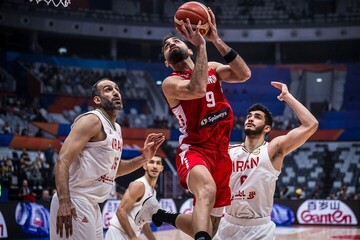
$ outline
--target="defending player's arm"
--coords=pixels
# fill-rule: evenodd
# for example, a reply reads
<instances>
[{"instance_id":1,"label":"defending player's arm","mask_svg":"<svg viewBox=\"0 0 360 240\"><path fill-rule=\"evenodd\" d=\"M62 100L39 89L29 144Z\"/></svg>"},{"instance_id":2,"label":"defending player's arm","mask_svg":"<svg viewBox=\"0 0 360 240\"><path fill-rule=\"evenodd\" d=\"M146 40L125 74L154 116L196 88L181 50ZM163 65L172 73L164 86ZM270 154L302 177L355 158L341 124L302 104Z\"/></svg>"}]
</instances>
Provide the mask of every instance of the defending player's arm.
<instances>
[{"instance_id":1,"label":"defending player's arm","mask_svg":"<svg viewBox=\"0 0 360 240\"><path fill-rule=\"evenodd\" d=\"M309 137L314 134L318 126L318 122L316 118L312 115L308 109L304 106L296 99L292 95L288 90L287 85L279 82L270 82L273 86L281 90L281 92L278 98L281 101L285 101L291 108L295 113L299 119L301 123L300 127L295 128L290 131L285 135L277 137L271 141L268 148L269 152L270 159L274 160L273 163L274 167L278 170L280 170L282 165L282 161L285 156L289 153L296 149L306 142Z\"/></svg>"},{"instance_id":2,"label":"defending player's arm","mask_svg":"<svg viewBox=\"0 0 360 240\"><path fill-rule=\"evenodd\" d=\"M69 185L69 168L86 144L91 139L101 138L102 128L101 122L97 116L93 114L89 114L82 117L74 123L74 125L60 150L59 157L55 165L55 180L58 198L59 198L59 208L57 214L57 220L56 224L57 228L57 234L63 235L63 225L65 225L65 233L67 237L72 234L72 217L76 218L76 211L70 200Z\"/></svg>"},{"instance_id":3,"label":"defending player's arm","mask_svg":"<svg viewBox=\"0 0 360 240\"><path fill-rule=\"evenodd\" d=\"M214 68L219 76L223 81L230 82L244 82L248 80L251 76L251 71L245 62L237 52L236 52L226 44L223 41L218 35L217 31L215 15L209 7L208 9L211 19L211 23L209 21L210 29L206 37L211 41L228 64L229 65L225 65L215 62L209 62L209 66Z\"/></svg>"},{"instance_id":4,"label":"defending player's arm","mask_svg":"<svg viewBox=\"0 0 360 240\"><path fill-rule=\"evenodd\" d=\"M144 225L142 229L143 234L147 237L148 240L156 240L155 236L152 231L149 223L148 223L144 224Z\"/></svg>"},{"instance_id":5,"label":"defending player's arm","mask_svg":"<svg viewBox=\"0 0 360 240\"><path fill-rule=\"evenodd\" d=\"M164 142L165 138L165 136L161 133L152 133L147 136L147 137L144 143L144 147L142 155L136 157L129 160L121 160L117 172L117 177L125 175L134 171L141 167L142 165L154 156L158 149L160 145Z\"/></svg>"},{"instance_id":6,"label":"defending player's arm","mask_svg":"<svg viewBox=\"0 0 360 240\"><path fill-rule=\"evenodd\" d=\"M134 204L143 197L145 191L145 187L143 183L138 181L135 181L130 184L122 199L120 204L118 208L117 207L116 215L123 229L130 239L137 239L137 237L131 226L128 218L128 214L131 210Z\"/></svg>"},{"instance_id":7,"label":"defending player's arm","mask_svg":"<svg viewBox=\"0 0 360 240\"><path fill-rule=\"evenodd\" d=\"M199 23L197 29L193 30L191 26L190 22L187 18L187 22L183 24L180 30L178 30L179 33L193 44L196 48L196 59L194 68L192 72L191 80L183 80L179 77L170 77L166 78L163 82L162 87L164 94L168 100L176 100L189 100L203 97L205 96L208 76L208 63L206 47L206 41L199 32L200 22ZM170 44L164 44L164 52L170 51Z\"/></svg>"}]
</instances>

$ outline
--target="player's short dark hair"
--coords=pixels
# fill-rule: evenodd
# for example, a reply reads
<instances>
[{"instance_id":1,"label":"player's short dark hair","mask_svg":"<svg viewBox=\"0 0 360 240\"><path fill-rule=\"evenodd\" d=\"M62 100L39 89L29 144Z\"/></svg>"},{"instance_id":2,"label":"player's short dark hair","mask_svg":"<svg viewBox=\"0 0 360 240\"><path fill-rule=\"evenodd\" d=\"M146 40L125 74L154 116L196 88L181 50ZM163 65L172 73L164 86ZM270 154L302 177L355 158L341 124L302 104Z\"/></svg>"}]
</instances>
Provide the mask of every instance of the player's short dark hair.
<instances>
[{"instance_id":1,"label":"player's short dark hair","mask_svg":"<svg viewBox=\"0 0 360 240\"><path fill-rule=\"evenodd\" d=\"M156 154L152 157L155 157L160 158L162 166L163 164L164 166L164 161L162 157L157 154Z\"/></svg>"},{"instance_id":2,"label":"player's short dark hair","mask_svg":"<svg viewBox=\"0 0 360 240\"><path fill-rule=\"evenodd\" d=\"M169 33L162 39L161 50L162 54L164 51L164 46L166 41L171 38L176 37L174 33L171 32Z\"/></svg>"},{"instance_id":3,"label":"player's short dark hair","mask_svg":"<svg viewBox=\"0 0 360 240\"><path fill-rule=\"evenodd\" d=\"M180 38L172 32L168 33L162 40L161 49L161 60L165 60L164 53L164 46L167 40L171 38L176 38L182 40L180 41L186 42L186 41Z\"/></svg>"},{"instance_id":4,"label":"player's short dark hair","mask_svg":"<svg viewBox=\"0 0 360 240\"><path fill-rule=\"evenodd\" d=\"M247 109L247 114L248 114L253 111L262 111L265 115L265 124L270 126L271 127L272 127L273 121L272 113L270 112L268 108L263 105L259 103L255 103L257 104L254 104Z\"/></svg>"},{"instance_id":5,"label":"player's short dark hair","mask_svg":"<svg viewBox=\"0 0 360 240\"><path fill-rule=\"evenodd\" d=\"M95 83L92 87L92 97L99 96L100 96L100 91L98 87L98 84L103 81L106 80L113 81L107 78L103 78L101 79Z\"/></svg>"}]
</instances>

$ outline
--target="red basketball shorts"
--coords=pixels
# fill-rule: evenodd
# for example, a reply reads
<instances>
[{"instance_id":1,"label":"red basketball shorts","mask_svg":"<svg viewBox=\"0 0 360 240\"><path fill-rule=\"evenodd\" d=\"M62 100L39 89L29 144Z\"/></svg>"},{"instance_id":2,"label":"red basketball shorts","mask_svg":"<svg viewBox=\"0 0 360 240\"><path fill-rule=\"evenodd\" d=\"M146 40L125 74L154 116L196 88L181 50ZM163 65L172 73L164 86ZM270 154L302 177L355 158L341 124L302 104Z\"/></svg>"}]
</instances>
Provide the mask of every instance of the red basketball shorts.
<instances>
[{"instance_id":1,"label":"red basketball shorts","mask_svg":"<svg viewBox=\"0 0 360 240\"><path fill-rule=\"evenodd\" d=\"M188 187L186 182L189 171L194 167L198 165L202 165L206 167L212 176L215 182L217 188L215 201L214 208L217 208L225 206L230 205L230 201L231 193L229 185L229 182L232 169L232 165L230 157L227 150L225 151L219 151L219 149L211 149L203 147L192 146L187 144L183 144L179 147L176 159L176 164L178 172L180 179L180 185L187 189Z\"/></svg>"}]
</instances>

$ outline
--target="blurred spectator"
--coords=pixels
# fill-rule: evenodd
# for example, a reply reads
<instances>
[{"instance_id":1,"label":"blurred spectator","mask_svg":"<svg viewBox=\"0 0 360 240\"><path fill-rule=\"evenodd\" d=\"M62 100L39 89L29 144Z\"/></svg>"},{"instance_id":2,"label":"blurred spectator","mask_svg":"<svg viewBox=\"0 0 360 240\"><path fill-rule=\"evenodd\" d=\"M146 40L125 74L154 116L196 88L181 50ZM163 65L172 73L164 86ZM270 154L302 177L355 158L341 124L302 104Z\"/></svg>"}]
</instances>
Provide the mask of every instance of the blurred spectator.
<instances>
[{"instance_id":1,"label":"blurred spectator","mask_svg":"<svg viewBox=\"0 0 360 240\"><path fill-rule=\"evenodd\" d=\"M124 115L121 121L121 126L125 128L128 128L129 126L129 117L128 119L127 115Z\"/></svg>"},{"instance_id":2,"label":"blurred spectator","mask_svg":"<svg viewBox=\"0 0 360 240\"><path fill-rule=\"evenodd\" d=\"M291 116L288 122L288 126L287 124L286 129L292 129L298 126L299 126L299 122L297 118L295 118L295 117L292 113Z\"/></svg>"},{"instance_id":3,"label":"blurred spectator","mask_svg":"<svg viewBox=\"0 0 360 240\"><path fill-rule=\"evenodd\" d=\"M4 185L9 187L11 182L11 179L14 173L14 167L11 160L6 157L8 156L4 156L2 160L1 161L1 182L3 186L5 186Z\"/></svg>"},{"instance_id":4,"label":"blurred spectator","mask_svg":"<svg viewBox=\"0 0 360 240\"><path fill-rule=\"evenodd\" d=\"M348 191L348 186L344 184L341 188L337 193L337 195L336 193L337 199L346 200L348 200L350 197L350 195Z\"/></svg>"},{"instance_id":5,"label":"blurred spectator","mask_svg":"<svg viewBox=\"0 0 360 240\"><path fill-rule=\"evenodd\" d=\"M295 191L294 198L292 198L296 200L297 199L303 199L305 198L305 194L301 188L297 188Z\"/></svg>"},{"instance_id":6,"label":"blurred spectator","mask_svg":"<svg viewBox=\"0 0 360 240\"><path fill-rule=\"evenodd\" d=\"M21 200L25 200L25 197L31 193L30 188L28 186L28 182L25 178L22 182L22 185L20 189L19 195Z\"/></svg>"},{"instance_id":7,"label":"blurred spectator","mask_svg":"<svg viewBox=\"0 0 360 240\"><path fill-rule=\"evenodd\" d=\"M47 148L44 150L45 162L44 167L48 168L53 169L54 163L53 159L54 155L54 150L51 143L49 143ZM46 163L49 166L45 166Z\"/></svg>"},{"instance_id":8,"label":"blurred spectator","mask_svg":"<svg viewBox=\"0 0 360 240\"><path fill-rule=\"evenodd\" d=\"M27 202L36 202L37 200L36 193L32 191L30 191L30 193L28 195L24 196L23 200Z\"/></svg>"},{"instance_id":9,"label":"blurred spectator","mask_svg":"<svg viewBox=\"0 0 360 240\"><path fill-rule=\"evenodd\" d=\"M336 194L333 190L326 199L331 200L337 199L337 198Z\"/></svg>"},{"instance_id":10,"label":"blurred spectator","mask_svg":"<svg viewBox=\"0 0 360 240\"><path fill-rule=\"evenodd\" d=\"M43 177L47 179L52 179L53 176L52 176L55 160L54 162L54 157L57 156L56 153L53 148L51 143L49 143L48 146L48 148L44 150L43 157L44 155L43 162ZM47 186L49 187L48 183Z\"/></svg>"},{"instance_id":11,"label":"blurred spectator","mask_svg":"<svg viewBox=\"0 0 360 240\"><path fill-rule=\"evenodd\" d=\"M21 124L16 124L16 126L14 132L15 135L22 135L23 129L20 125Z\"/></svg>"},{"instance_id":12,"label":"blurred spectator","mask_svg":"<svg viewBox=\"0 0 360 240\"><path fill-rule=\"evenodd\" d=\"M23 179L29 179L30 175L30 171L32 166L32 162L26 149L23 149L23 150L20 156L20 178Z\"/></svg>"},{"instance_id":13,"label":"blurred spectator","mask_svg":"<svg viewBox=\"0 0 360 240\"><path fill-rule=\"evenodd\" d=\"M9 190L11 186L12 177L14 173L14 168L10 159L7 158L7 156L4 156L0 163L0 177L1 175L0 183L1 187L0 192L0 198L3 200L7 201L9 198Z\"/></svg>"},{"instance_id":14,"label":"blurred spectator","mask_svg":"<svg viewBox=\"0 0 360 240\"><path fill-rule=\"evenodd\" d=\"M310 199L320 199L322 198L321 194L322 190L321 185L320 183L317 183L312 192L310 197L312 198Z\"/></svg>"},{"instance_id":15,"label":"blurred spectator","mask_svg":"<svg viewBox=\"0 0 360 240\"><path fill-rule=\"evenodd\" d=\"M42 191L42 195L40 199L39 198L39 203L44 204L50 204L52 197L51 197L48 189L43 189Z\"/></svg>"},{"instance_id":16,"label":"blurred spectator","mask_svg":"<svg viewBox=\"0 0 360 240\"><path fill-rule=\"evenodd\" d=\"M354 200L360 200L360 191L356 192L356 194L354 196Z\"/></svg>"},{"instance_id":17,"label":"blurred spectator","mask_svg":"<svg viewBox=\"0 0 360 240\"><path fill-rule=\"evenodd\" d=\"M30 189L28 185L28 181L25 179L24 179L21 186L19 194L20 200L30 202L35 202L37 200L36 195L36 193L35 193Z\"/></svg>"},{"instance_id":18,"label":"blurred spectator","mask_svg":"<svg viewBox=\"0 0 360 240\"><path fill-rule=\"evenodd\" d=\"M119 187L116 187L117 197L118 200L121 200L126 190L127 189L121 186L117 186Z\"/></svg>"},{"instance_id":19,"label":"blurred spectator","mask_svg":"<svg viewBox=\"0 0 360 240\"><path fill-rule=\"evenodd\" d=\"M290 199L290 193L287 187L286 186L282 186L279 193L280 197L280 199Z\"/></svg>"},{"instance_id":20,"label":"blurred spectator","mask_svg":"<svg viewBox=\"0 0 360 240\"><path fill-rule=\"evenodd\" d=\"M12 134L12 129L8 121L5 121L2 131L4 134Z\"/></svg>"},{"instance_id":21,"label":"blurred spectator","mask_svg":"<svg viewBox=\"0 0 360 240\"><path fill-rule=\"evenodd\" d=\"M44 135L43 131L40 127L36 133L35 132L35 137L40 137L40 138L44 136Z\"/></svg>"},{"instance_id":22,"label":"blurred spectator","mask_svg":"<svg viewBox=\"0 0 360 240\"><path fill-rule=\"evenodd\" d=\"M24 129L23 127L20 135L23 136L29 136L29 129L26 127L24 127Z\"/></svg>"},{"instance_id":23,"label":"blurred spectator","mask_svg":"<svg viewBox=\"0 0 360 240\"><path fill-rule=\"evenodd\" d=\"M39 154L35 159L32 165L30 177L30 179L32 182L33 188L36 189L42 189L42 186L43 178L41 174L42 170L42 162L43 162ZM40 152L39 150L38 154Z\"/></svg>"}]
</instances>

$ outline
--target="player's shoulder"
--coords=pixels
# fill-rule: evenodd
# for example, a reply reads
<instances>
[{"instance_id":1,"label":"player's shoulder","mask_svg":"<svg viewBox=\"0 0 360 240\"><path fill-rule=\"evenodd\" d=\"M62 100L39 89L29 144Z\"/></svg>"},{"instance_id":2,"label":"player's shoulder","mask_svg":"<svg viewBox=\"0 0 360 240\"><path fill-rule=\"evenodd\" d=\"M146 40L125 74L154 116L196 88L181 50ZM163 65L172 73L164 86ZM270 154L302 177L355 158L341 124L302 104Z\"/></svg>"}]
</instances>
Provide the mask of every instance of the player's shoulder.
<instances>
[{"instance_id":1,"label":"player's shoulder","mask_svg":"<svg viewBox=\"0 0 360 240\"><path fill-rule=\"evenodd\" d=\"M72 135L76 134L80 134L82 136L94 137L95 136L101 131L102 127L101 121L98 116L97 116L93 114L85 114L78 116L74 121L74 122L71 126L71 133Z\"/></svg>"},{"instance_id":2,"label":"player's shoulder","mask_svg":"<svg viewBox=\"0 0 360 240\"><path fill-rule=\"evenodd\" d=\"M75 119L73 125L72 123L72 128L75 127L81 126L86 127L96 128L97 126L101 126L101 123L100 116L95 113L95 111L90 111L80 115Z\"/></svg>"},{"instance_id":3,"label":"player's shoulder","mask_svg":"<svg viewBox=\"0 0 360 240\"><path fill-rule=\"evenodd\" d=\"M87 121L86 122L88 121L93 122L100 121L100 119L99 115L96 110L92 110L94 111L90 111L82 114L77 117L74 121L74 123L82 121L81 122Z\"/></svg>"},{"instance_id":4,"label":"player's shoulder","mask_svg":"<svg viewBox=\"0 0 360 240\"><path fill-rule=\"evenodd\" d=\"M229 152L237 151L242 150L243 146L243 144L241 143L237 143L239 144L230 144L228 147Z\"/></svg>"},{"instance_id":5,"label":"player's shoulder","mask_svg":"<svg viewBox=\"0 0 360 240\"><path fill-rule=\"evenodd\" d=\"M184 80L184 79L188 80L190 78L185 76L179 75L171 75L167 77L163 80L162 87L163 88L173 88L173 86L178 84L179 82Z\"/></svg>"},{"instance_id":6,"label":"player's shoulder","mask_svg":"<svg viewBox=\"0 0 360 240\"><path fill-rule=\"evenodd\" d=\"M181 74L177 74L175 75L171 75L165 78L163 82L169 81L178 80L184 79L184 75L183 77Z\"/></svg>"},{"instance_id":7,"label":"player's shoulder","mask_svg":"<svg viewBox=\"0 0 360 240\"><path fill-rule=\"evenodd\" d=\"M145 182L140 179L136 179L136 180L130 183L128 189L141 194L142 190L143 192L145 188Z\"/></svg>"}]
</instances>

